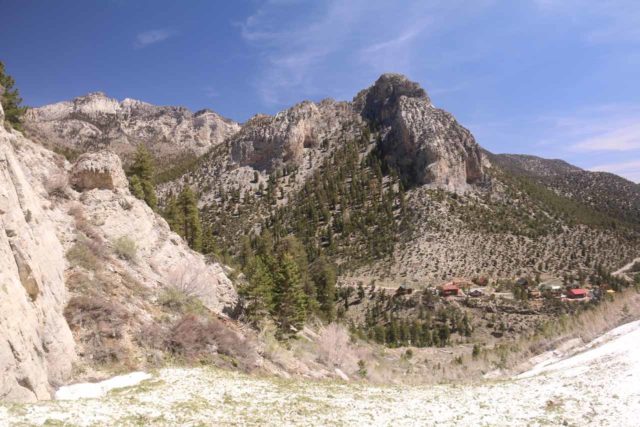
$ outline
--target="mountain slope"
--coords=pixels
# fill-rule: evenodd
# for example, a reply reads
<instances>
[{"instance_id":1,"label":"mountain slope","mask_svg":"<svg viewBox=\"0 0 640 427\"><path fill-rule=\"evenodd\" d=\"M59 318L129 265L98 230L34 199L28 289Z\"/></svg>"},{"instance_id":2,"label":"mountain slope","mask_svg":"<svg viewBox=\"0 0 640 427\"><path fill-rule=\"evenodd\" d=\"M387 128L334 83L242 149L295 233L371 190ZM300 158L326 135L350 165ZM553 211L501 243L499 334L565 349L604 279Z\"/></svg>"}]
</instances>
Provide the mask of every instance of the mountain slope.
<instances>
[{"instance_id":1,"label":"mountain slope","mask_svg":"<svg viewBox=\"0 0 640 427\"><path fill-rule=\"evenodd\" d=\"M586 171L560 160L548 160L533 156L505 154L495 155L486 153L491 161L495 164L515 175L529 177L560 195L572 199L609 217L636 225L640 225L640 185L627 180L611 173Z\"/></svg>"}]
</instances>

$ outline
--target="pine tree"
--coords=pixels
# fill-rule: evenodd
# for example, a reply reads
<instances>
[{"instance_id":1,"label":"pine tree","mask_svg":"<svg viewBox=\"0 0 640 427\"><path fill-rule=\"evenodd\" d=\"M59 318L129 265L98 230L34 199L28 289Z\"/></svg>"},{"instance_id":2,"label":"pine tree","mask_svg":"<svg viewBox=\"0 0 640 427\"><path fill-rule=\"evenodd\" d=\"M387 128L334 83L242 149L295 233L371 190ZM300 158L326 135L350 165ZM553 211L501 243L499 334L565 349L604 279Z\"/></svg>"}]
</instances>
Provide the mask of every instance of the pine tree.
<instances>
[{"instance_id":1,"label":"pine tree","mask_svg":"<svg viewBox=\"0 0 640 427\"><path fill-rule=\"evenodd\" d=\"M172 193L167 199L165 204L165 208L163 214L164 217L171 229L173 231L179 234L183 237L181 233L182 233L182 225L184 222L184 216L181 210L179 209L176 197ZM133 177L131 181L133 182Z\"/></svg>"},{"instance_id":2,"label":"pine tree","mask_svg":"<svg viewBox=\"0 0 640 427\"><path fill-rule=\"evenodd\" d=\"M446 346L449 342L450 337L451 333L450 328L447 321L439 329L439 334L440 346Z\"/></svg>"},{"instance_id":3,"label":"pine tree","mask_svg":"<svg viewBox=\"0 0 640 427\"><path fill-rule=\"evenodd\" d=\"M0 102L4 111L5 117L5 122L15 129L22 131L21 119L27 109L26 107L19 105L22 103L22 99L17 88L14 88L15 80L5 72L5 65L0 61L0 85L3 89L0 89L1 94L0 98Z\"/></svg>"},{"instance_id":4,"label":"pine tree","mask_svg":"<svg viewBox=\"0 0 640 427\"><path fill-rule=\"evenodd\" d=\"M134 161L129 171L130 179L130 185L132 193L137 197L144 200L154 211L157 207L157 197L155 193L154 182L154 163L151 155L145 146L140 144L137 149L134 157ZM138 189L138 184L141 189Z\"/></svg>"},{"instance_id":5,"label":"pine tree","mask_svg":"<svg viewBox=\"0 0 640 427\"><path fill-rule=\"evenodd\" d=\"M203 227L202 238L202 253L207 254L213 254L217 253L218 249L214 235L213 229L209 226L205 226L207 227Z\"/></svg>"},{"instance_id":6,"label":"pine tree","mask_svg":"<svg viewBox=\"0 0 640 427\"><path fill-rule=\"evenodd\" d=\"M263 318L273 310L273 300L274 284L273 279L267 266L263 261L261 257L256 257L251 260L251 265L247 265L248 277L248 283L239 289L240 295L245 299L246 305L246 313L248 318L253 321Z\"/></svg>"},{"instance_id":7,"label":"pine tree","mask_svg":"<svg viewBox=\"0 0 640 427\"><path fill-rule=\"evenodd\" d=\"M142 188L144 195L144 199L145 201L151 209L156 210L157 208L157 202L158 202L154 186L152 182L145 179L142 183Z\"/></svg>"},{"instance_id":8,"label":"pine tree","mask_svg":"<svg viewBox=\"0 0 640 427\"><path fill-rule=\"evenodd\" d=\"M178 226L178 232L187 242L192 249L199 251L202 249L202 228L197 205L197 200L195 195L189 186L186 186L181 192L178 197L177 204L179 212L178 217L183 221Z\"/></svg>"},{"instance_id":9,"label":"pine tree","mask_svg":"<svg viewBox=\"0 0 640 427\"><path fill-rule=\"evenodd\" d=\"M134 197L138 198L139 199L144 199L144 191L140 180L138 176L134 175L130 177L129 181L129 185L130 191Z\"/></svg>"},{"instance_id":10,"label":"pine tree","mask_svg":"<svg viewBox=\"0 0 640 427\"><path fill-rule=\"evenodd\" d=\"M275 278L275 304L274 313L282 332L287 333L293 328L300 329L306 320L307 312L307 302L298 266L292 256L287 253L280 260L280 268Z\"/></svg>"},{"instance_id":11,"label":"pine tree","mask_svg":"<svg viewBox=\"0 0 640 427\"><path fill-rule=\"evenodd\" d=\"M337 274L334 267L322 254L314 263L311 268L312 279L316 288L316 296L320 312L322 317L329 322L335 320L335 301Z\"/></svg>"}]
</instances>

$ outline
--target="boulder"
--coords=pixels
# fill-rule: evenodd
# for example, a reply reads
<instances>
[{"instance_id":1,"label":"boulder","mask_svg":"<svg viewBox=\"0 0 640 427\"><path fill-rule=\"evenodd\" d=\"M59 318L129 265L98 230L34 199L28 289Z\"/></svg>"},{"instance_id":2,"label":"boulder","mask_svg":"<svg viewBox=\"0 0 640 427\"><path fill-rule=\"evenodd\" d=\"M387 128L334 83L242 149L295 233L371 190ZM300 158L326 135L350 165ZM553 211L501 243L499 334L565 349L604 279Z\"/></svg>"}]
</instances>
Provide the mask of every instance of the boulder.
<instances>
[{"instance_id":1,"label":"boulder","mask_svg":"<svg viewBox=\"0 0 640 427\"><path fill-rule=\"evenodd\" d=\"M81 191L96 189L103 189L114 190L128 188L128 181L119 158L115 153L108 151L100 151L96 152L86 153L80 156L74 165L71 172L71 184L76 190Z\"/></svg>"}]
</instances>

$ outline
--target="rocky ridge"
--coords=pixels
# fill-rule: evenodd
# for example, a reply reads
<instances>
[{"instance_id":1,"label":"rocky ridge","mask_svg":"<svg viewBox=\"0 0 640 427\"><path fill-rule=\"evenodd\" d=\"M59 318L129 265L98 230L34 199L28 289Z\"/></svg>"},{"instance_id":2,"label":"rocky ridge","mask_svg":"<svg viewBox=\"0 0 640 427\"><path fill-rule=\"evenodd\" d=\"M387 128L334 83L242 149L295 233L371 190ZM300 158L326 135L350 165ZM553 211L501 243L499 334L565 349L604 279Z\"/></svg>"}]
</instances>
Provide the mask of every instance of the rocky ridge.
<instances>
[{"instance_id":1,"label":"rocky ridge","mask_svg":"<svg viewBox=\"0 0 640 427\"><path fill-rule=\"evenodd\" d=\"M182 185L191 185L199 191L203 213L223 244L229 246L274 217L293 230L291 212L307 199L305 187L324 192L333 187L346 194L355 192L353 176L346 176L341 183L326 182L325 178L338 168L347 141L358 141L358 170L371 179L371 157L378 159L386 175L380 183L384 191L399 188L393 177L396 173L406 190L405 213L401 212L399 199L392 205L395 222L409 224L412 231L394 232L393 249L386 259L369 260L366 265L356 265L340 246L354 244L354 236L345 237L336 250L336 262L351 267L343 273L344 280L388 280L397 284L403 281L436 283L456 275L470 276L510 277L521 274L559 274L594 269L596 260L611 268L638 248L637 232L630 230L609 230L610 218L630 218L629 209L640 201L632 186L624 185L626 197L613 197L602 190L576 197L575 178L581 177L580 192L598 186L600 175L584 171L563 161L539 159L532 156L496 156L481 149L469 131L457 123L451 114L434 107L425 90L402 75L384 74L370 87L357 94L352 102L324 101L318 104L304 102L273 116L257 116L245 124L240 132L205 156L198 168L162 188L166 191L177 191ZM336 236L343 221L353 210L372 209L370 200L363 205L328 204L329 221L321 221L314 237L319 247L325 245L329 229ZM368 248L359 244L348 251L360 254ZM598 206L615 206L618 214L614 215Z\"/></svg>"}]
</instances>

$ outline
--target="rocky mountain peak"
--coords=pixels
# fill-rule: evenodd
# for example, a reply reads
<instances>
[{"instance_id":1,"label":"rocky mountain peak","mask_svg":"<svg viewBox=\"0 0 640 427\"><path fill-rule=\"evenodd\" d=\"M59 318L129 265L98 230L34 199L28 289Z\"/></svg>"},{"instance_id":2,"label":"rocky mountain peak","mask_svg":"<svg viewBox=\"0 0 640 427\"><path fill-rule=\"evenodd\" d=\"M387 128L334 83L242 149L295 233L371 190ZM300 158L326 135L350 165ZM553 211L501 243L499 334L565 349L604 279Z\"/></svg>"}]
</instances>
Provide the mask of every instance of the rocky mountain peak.
<instances>
[{"instance_id":1,"label":"rocky mountain peak","mask_svg":"<svg viewBox=\"0 0 640 427\"><path fill-rule=\"evenodd\" d=\"M410 81L406 76L399 74L384 74L370 87L362 91L354 98L353 107L375 129L379 131L380 143L378 148L385 162L397 170L405 183L410 186L418 186L427 184L452 190L465 190L468 184L480 183L484 176L482 165L480 148L469 131L460 125L452 115L443 110L435 108L425 90L417 83Z\"/></svg>"},{"instance_id":2,"label":"rocky mountain peak","mask_svg":"<svg viewBox=\"0 0 640 427\"><path fill-rule=\"evenodd\" d=\"M420 99L425 106L430 105L431 101L426 92L418 83L411 81L404 75L395 73L387 73L381 75L372 86L360 92L354 99L354 106L366 119L378 122L385 121L390 115L390 110L395 109L401 97L414 98Z\"/></svg>"}]
</instances>

